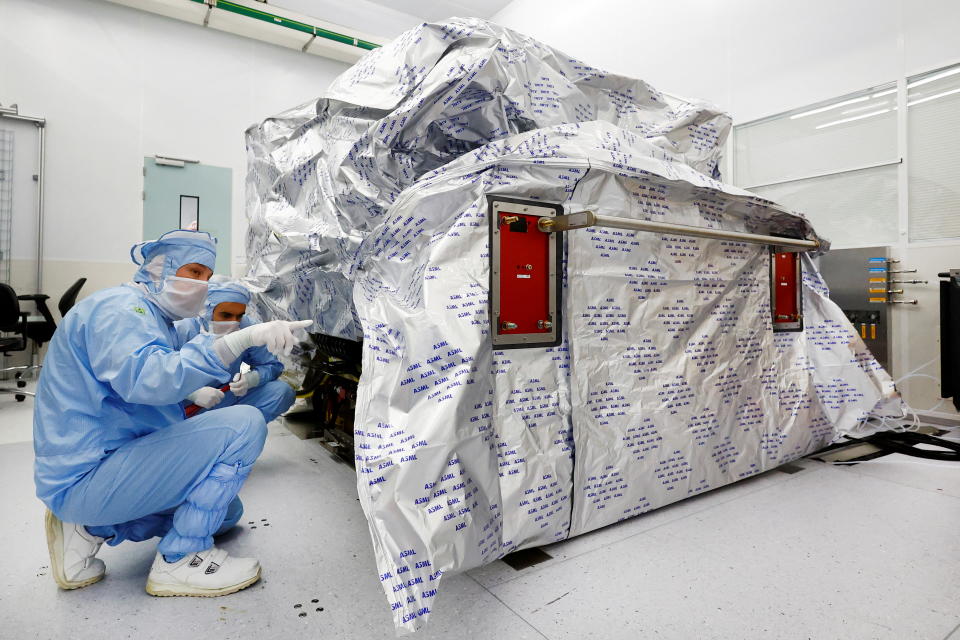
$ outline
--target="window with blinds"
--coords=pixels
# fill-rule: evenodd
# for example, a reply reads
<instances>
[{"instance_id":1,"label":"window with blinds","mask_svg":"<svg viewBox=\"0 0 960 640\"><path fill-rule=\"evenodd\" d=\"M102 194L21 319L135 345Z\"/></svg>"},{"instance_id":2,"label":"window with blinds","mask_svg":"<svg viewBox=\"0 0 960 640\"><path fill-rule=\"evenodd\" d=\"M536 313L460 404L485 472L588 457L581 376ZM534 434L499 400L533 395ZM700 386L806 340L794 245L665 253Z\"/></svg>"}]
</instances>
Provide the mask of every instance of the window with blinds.
<instances>
[{"instance_id":1,"label":"window with blinds","mask_svg":"<svg viewBox=\"0 0 960 640\"><path fill-rule=\"evenodd\" d=\"M914 241L960 238L960 64L953 67L910 78L907 82L907 110L908 184L909 239Z\"/></svg>"},{"instance_id":2,"label":"window with blinds","mask_svg":"<svg viewBox=\"0 0 960 640\"><path fill-rule=\"evenodd\" d=\"M851 171L802 180L791 181L750 189L756 194L783 205L793 211L802 213L810 219L818 234L830 241L833 248L884 245L896 242L898 230L897 163L858 171Z\"/></svg>"},{"instance_id":3,"label":"window with blinds","mask_svg":"<svg viewBox=\"0 0 960 640\"><path fill-rule=\"evenodd\" d=\"M836 247L888 244L897 241L898 221L897 185L897 98L895 84L893 83L735 128L734 179L736 184L808 217L818 231Z\"/></svg>"}]
</instances>

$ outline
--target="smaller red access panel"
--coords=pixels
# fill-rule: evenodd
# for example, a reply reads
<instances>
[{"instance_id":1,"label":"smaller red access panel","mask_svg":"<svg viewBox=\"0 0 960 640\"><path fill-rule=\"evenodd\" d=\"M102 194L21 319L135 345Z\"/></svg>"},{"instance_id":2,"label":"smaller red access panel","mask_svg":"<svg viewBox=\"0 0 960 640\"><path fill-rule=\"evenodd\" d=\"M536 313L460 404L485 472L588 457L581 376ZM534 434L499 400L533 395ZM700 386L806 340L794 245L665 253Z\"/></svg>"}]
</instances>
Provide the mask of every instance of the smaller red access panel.
<instances>
[{"instance_id":1,"label":"smaller red access panel","mask_svg":"<svg viewBox=\"0 0 960 640\"><path fill-rule=\"evenodd\" d=\"M772 252L771 257L771 304L773 319L773 327L775 331L797 331L802 330L801 295L801 269L799 253L789 252Z\"/></svg>"}]
</instances>

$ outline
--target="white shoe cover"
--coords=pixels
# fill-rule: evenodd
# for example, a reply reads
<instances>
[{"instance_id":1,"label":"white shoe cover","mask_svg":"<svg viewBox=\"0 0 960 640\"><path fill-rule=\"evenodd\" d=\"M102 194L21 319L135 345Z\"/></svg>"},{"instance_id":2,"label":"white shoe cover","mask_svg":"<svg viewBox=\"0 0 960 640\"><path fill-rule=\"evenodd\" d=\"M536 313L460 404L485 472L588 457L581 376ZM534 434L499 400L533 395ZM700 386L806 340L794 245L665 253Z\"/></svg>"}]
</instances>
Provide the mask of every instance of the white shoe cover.
<instances>
[{"instance_id":1,"label":"white shoe cover","mask_svg":"<svg viewBox=\"0 0 960 640\"><path fill-rule=\"evenodd\" d=\"M45 518L45 525L52 575L60 587L67 590L85 587L102 579L105 573L105 563L95 557L105 539L88 534L82 525L61 522L48 508Z\"/></svg>"},{"instance_id":2,"label":"white shoe cover","mask_svg":"<svg viewBox=\"0 0 960 640\"><path fill-rule=\"evenodd\" d=\"M261 570L258 559L233 557L223 550L212 545L208 550L189 554L175 563L168 563L158 552L151 569L145 589L149 594L157 596L192 596L209 597L225 595L241 590L254 583L259 579Z\"/></svg>"}]
</instances>

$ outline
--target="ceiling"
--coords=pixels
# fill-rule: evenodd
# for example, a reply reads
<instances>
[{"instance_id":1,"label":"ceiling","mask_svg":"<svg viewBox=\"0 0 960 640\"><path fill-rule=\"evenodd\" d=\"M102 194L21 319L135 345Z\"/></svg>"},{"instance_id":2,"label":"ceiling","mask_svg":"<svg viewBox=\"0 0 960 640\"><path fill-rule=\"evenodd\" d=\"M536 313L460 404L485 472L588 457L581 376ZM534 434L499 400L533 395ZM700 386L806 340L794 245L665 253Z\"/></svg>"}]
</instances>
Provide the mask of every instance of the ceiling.
<instances>
[{"instance_id":1,"label":"ceiling","mask_svg":"<svg viewBox=\"0 0 960 640\"><path fill-rule=\"evenodd\" d=\"M452 16L465 17L491 18L513 0L371 0L377 4L390 7L422 18L428 21L438 21Z\"/></svg>"},{"instance_id":2,"label":"ceiling","mask_svg":"<svg viewBox=\"0 0 960 640\"><path fill-rule=\"evenodd\" d=\"M438 21L452 16L490 18L513 0L367 0L366 4L379 5L383 10L392 14L405 14L415 18L419 21ZM269 4L303 14L325 19L334 22L338 22L335 10L331 16L328 9L332 3L315 0L267 0ZM344 9L357 9L357 2L337 2Z\"/></svg>"}]
</instances>

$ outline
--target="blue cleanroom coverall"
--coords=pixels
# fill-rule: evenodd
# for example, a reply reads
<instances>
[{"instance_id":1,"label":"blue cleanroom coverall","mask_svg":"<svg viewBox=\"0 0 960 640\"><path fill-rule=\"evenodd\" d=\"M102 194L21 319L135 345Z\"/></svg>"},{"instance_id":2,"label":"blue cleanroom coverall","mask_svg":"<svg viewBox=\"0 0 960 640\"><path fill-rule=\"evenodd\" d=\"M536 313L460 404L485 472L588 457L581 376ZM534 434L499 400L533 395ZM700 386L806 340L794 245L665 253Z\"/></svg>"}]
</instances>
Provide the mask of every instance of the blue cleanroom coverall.
<instances>
[{"instance_id":1,"label":"blue cleanroom coverall","mask_svg":"<svg viewBox=\"0 0 960 640\"><path fill-rule=\"evenodd\" d=\"M269 423L288 410L295 400L295 393L292 387L286 383L277 379L284 369L283 364L265 347L260 346L247 349L230 365L231 378L240 372L242 362L247 364L259 375L259 383L240 398L230 391L225 392L224 397L217 405L207 411L214 411L226 407L238 405L249 405L257 407L263 413L265 421ZM201 316L179 320L173 324L177 334L178 344L185 344L197 336L210 331L214 311L217 305L223 302L237 302L249 306L250 294L246 289L237 283L226 284L210 282L205 311ZM255 323L245 315L239 325L239 329L245 328Z\"/></svg>"},{"instance_id":2,"label":"blue cleanroom coverall","mask_svg":"<svg viewBox=\"0 0 960 640\"><path fill-rule=\"evenodd\" d=\"M171 315L162 309L162 292L179 266L194 262L214 268L215 244L207 233L178 231L133 248L134 261L141 266L131 284L104 290L81 301L66 315L51 340L37 388L34 417L35 479L38 497L63 521L83 524L91 534L107 538L110 545L162 535L158 550L169 559L209 548L228 514L235 523L243 509L235 497L263 446L267 427L261 412L252 406L232 406L185 419L181 400L201 386L221 386L230 379L233 362L224 362L224 353L213 336L201 334L179 347Z\"/></svg>"}]
</instances>

